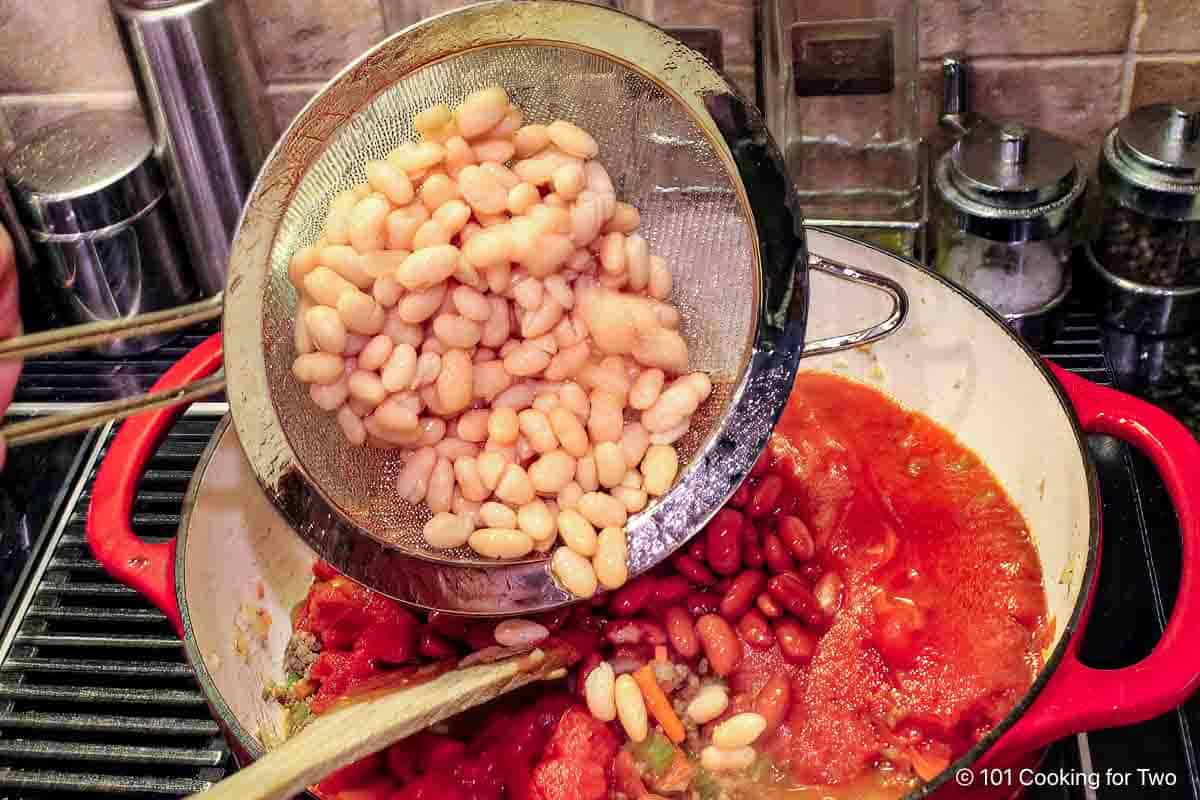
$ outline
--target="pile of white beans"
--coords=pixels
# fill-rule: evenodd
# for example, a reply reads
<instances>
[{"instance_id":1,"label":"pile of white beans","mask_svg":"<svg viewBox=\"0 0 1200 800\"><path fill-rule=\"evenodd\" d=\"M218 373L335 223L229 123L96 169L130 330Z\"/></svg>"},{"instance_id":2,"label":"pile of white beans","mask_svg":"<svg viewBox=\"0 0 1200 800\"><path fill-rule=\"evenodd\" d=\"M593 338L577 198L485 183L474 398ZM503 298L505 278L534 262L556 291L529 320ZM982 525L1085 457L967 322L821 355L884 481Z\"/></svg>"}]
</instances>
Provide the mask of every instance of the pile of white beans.
<instances>
[{"instance_id":1,"label":"pile of white beans","mask_svg":"<svg viewBox=\"0 0 1200 800\"><path fill-rule=\"evenodd\" d=\"M293 371L318 407L334 414L350 443L406 450L396 487L401 497L435 512L423 531L427 544L440 549L467 545L485 558L516 558L553 549L551 568L567 590L582 597L621 586L627 578L626 518L672 487L679 467L675 444L713 387L704 372L688 372L688 348L678 329L681 314L668 303L672 273L637 232L640 220L636 207L618 201L592 135L568 121L528 125L502 88L476 90L455 111L441 104L415 116L420 141L401 144L383 160L366 163L367 181L333 198L320 240L293 255L288 275L300 294Z\"/></svg>"}]
</instances>

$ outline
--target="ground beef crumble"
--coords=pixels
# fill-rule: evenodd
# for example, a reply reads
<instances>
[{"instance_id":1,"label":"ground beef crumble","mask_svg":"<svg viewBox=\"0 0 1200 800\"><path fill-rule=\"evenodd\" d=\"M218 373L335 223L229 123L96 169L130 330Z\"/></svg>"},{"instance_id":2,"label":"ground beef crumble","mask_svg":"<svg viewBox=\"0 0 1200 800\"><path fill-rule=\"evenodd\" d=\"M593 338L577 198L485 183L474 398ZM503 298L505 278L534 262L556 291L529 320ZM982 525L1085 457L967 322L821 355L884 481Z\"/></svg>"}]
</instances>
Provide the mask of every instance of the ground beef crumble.
<instances>
[{"instance_id":1,"label":"ground beef crumble","mask_svg":"<svg viewBox=\"0 0 1200 800\"><path fill-rule=\"evenodd\" d=\"M285 650L284 665L286 672L303 676L316 660L321 650L321 644L313 633L306 631L297 631L293 635Z\"/></svg>"}]
</instances>

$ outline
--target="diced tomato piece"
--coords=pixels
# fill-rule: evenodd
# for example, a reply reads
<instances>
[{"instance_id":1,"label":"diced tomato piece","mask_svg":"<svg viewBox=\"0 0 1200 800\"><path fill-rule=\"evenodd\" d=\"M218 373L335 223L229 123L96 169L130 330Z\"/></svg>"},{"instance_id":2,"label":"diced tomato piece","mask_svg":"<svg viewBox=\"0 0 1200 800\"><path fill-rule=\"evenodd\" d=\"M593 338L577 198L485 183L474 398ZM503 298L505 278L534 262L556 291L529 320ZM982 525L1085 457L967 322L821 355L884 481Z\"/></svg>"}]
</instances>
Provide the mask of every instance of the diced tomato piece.
<instances>
[{"instance_id":1,"label":"diced tomato piece","mask_svg":"<svg viewBox=\"0 0 1200 800\"><path fill-rule=\"evenodd\" d=\"M414 779L419 773L419 762L409 740L402 740L388 747L384 754L388 770L398 783L404 784Z\"/></svg>"},{"instance_id":2,"label":"diced tomato piece","mask_svg":"<svg viewBox=\"0 0 1200 800\"><path fill-rule=\"evenodd\" d=\"M444 774L428 773L411 782L392 794L389 800L458 800L459 794L450 777Z\"/></svg>"},{"instance_id":3,"label":"diced tomato piece","mask_svg":"<svg viewBox=\"0 0 1200 800\"><path fill-rule=\"evenodd\" d=\"M372 658L391 664L401 664L413 660L417 654L417 637L418 629L414 620L401 620L397 622L388 622L376 621L369 624L359 636L354 645L355 650L364 652Z\"/></svg>"},{"instance_id":4,"label":"diced tomato piece","mask_svg":"<svg viewBox=\"0 0 1200 800\"><path fill-rule=\"evenodd\" d=\"M458 762L468 757L466 745L461 741L447 737L439 737L439 741L435 742L428 750L425 756L424 765L425 771L452 771Z\"/></svg>"},{"instance_id":5,"label":"diced tomato piece","mask_svg":"<svg viewBox=\"0 0 1200 800\"><path fill-rule=\"evenodd\" d=\"M322 651L310 672L310 677L320 681L320 686L310 706L313 712L319 714L324 712L355 685L374 676L377 671L370 656L362 651L355 651L347 654L334 651Z\"/></svg>"},{"instance_id":6,"label":"diced tomato piece","mask_svg":"<svg viewBox=\"0 0 1200 800\"><path fill-rule=\"evenodd\" d=\"M395 781L385 777L377 779L366 785L338 792L333 796L333 800L389 800L396 787Z\"/></svg>"},{"instance_id":7,"label":"diced tomato piece","mask_svg":"<svg viewBox=\"0 0 1200 800\"><path fill-rule=\"evenodd\" d=\"M343 791L376 782L380 777L380 773L384 765L384 760L381 754L376 753L359 760L336 771L328 776L319 783L317 787L320 792L327 797Z\"/></svg>"},{"instance_id":8,"label":"diced tomato piece","mask_svg":"<svg viewBox=\"0 0 1200 800\"><path fill-rule=\"evenodd\" d=\"M459 789L458 797L468 800L501 800L504 790L503 775L496 762L485 753L476 758L460 761L451 772Z\"/></svg>"},{"instance_id":9,"label":"diced tomato piece","mask_svg":"<svg viewBox=\"0 0 1200 800\"><path fill-rule=\"evenodd\" d=\"M619 744L616 738L606 726L586 712L578 708L572 708L562 715L546 749L546 759L562 758L584 760L608 768L616 754Z\"/></svg>"},{"instance_id":10,"label":"diced tomato piece","mask_svg":"<svg viewBox=\"0 0 1200 800\"><path fill-rule=\"evenodd\" d=\"M333 567L323 560L317 560L314 564L312 568L313 575L320 581L328 581L340 575Z\"/></svg>"},{"instance_id":11,"label":"diced tomato piece","mask_svg":"<svg viewBox=\"0 0 1200 800\"><path fill-rule=\"evenodd\" d=\"M580 760L554 759L539 764L533 772L532 791L536 800L604 800L607 794L607 781L604 766L597 763Z\"/></svg>"}]
</instances>

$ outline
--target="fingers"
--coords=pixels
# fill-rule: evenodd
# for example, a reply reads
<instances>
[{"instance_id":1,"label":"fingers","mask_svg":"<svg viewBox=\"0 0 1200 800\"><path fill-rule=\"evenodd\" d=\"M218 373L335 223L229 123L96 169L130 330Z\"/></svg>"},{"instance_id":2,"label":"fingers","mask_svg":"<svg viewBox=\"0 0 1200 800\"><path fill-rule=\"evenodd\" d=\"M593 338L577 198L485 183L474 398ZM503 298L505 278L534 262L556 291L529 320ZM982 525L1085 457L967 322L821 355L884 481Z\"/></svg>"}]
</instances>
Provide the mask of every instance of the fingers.
<instances>
[{"instance_id":1,"label":"fingers","mask_svg":"<svg viewBox=\"0 0 1200 800\"><path fill-rule=\"evenodd\" d=\"M21 328L18 281L13 245L7 233L0 226L0 339L11 337L19 333Z\"/></svg>"}]
</instances>

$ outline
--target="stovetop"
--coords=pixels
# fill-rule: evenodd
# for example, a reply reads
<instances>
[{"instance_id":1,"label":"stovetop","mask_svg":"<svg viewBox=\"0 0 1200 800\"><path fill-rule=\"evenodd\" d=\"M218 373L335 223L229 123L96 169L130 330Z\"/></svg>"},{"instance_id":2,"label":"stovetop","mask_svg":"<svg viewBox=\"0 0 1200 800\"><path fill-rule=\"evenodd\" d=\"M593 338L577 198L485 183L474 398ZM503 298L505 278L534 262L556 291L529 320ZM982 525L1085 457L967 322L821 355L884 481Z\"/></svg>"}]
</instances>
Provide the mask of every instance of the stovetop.
<instances>
[{"instance_id":1,"label":"stovetop","mask_svg":"<svg viewBox=\"0 0 1200 800\"><path fill-rule=\"evenodd\" d=\"M46 800L102 794L114 797L178 797L204 788L232 768L231 758L174 634L161 614L133 591L108 579L86 548L82 532L93 477L114 429L109 425L91 434L14 451L0 484L0 585L7 591L0 631L0 800ZM1095 667L1122 667L1145 655L1157 640L1174 599L1180 556L1176 524L1163 488L1146 459L1115 440L1095 436L1088 443L1100 477L1105 526L1099 588L1082 649L1085 661ZM1038 772L1041 781L1072 784L1030 788L1030 800L1105 800L1128 797L1200 798L1200 776L1195 735L1200 726L1200 697L1181 709L1141 725L1071 737L1052 746ZM28 364L17 398L17 413L45 412L46 405L102 399L146 387L170 364L211 331L201 328L154 355L122 362L76 357L45 359ZM134 529L147 539L162 540L173 534L189 479L224 407L214 403L194 410L175 424L149 465L134 509ZM1098 383L1126 385L1103 351L1103 332L1088 309L1077 304L1068 314L1062 332L1047 354L1062 365ZM1175 781L1171 788L1147 789L1139 786L1139 769L1151 769ZM1129 785L1117 787L1107 775L1132 775Z\"/></svg>"}]
</instances>

